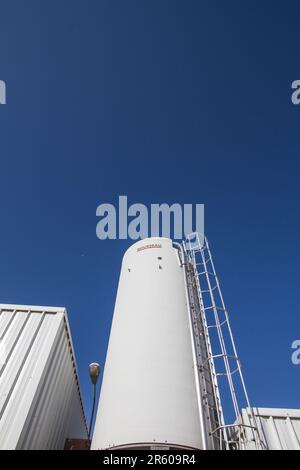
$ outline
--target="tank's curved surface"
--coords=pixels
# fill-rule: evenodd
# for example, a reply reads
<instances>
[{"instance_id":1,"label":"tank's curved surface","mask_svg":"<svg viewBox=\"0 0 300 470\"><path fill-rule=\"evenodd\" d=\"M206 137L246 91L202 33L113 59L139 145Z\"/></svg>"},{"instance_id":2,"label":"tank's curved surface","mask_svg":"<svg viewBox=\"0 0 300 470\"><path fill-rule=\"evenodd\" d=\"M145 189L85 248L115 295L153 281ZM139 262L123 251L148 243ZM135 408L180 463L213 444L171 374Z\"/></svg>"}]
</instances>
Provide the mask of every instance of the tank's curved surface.
<instances>
[{"instance_id":1,"label":"tank's curved surface","mask_svg":"<svg viewBox=\"0 0 300 470\"><path fill-rule=\"evenodd\" d=\"M178 251L173 245L171 240L164 238L149 238L137 242L128 249L123 259L100 397L92 444L92 449L101 449L122 446L150 446L159 444L195 448L203 448L197 397L189 316L185 286L184 269L181 265Z\"/></svg>"}]
</instances>

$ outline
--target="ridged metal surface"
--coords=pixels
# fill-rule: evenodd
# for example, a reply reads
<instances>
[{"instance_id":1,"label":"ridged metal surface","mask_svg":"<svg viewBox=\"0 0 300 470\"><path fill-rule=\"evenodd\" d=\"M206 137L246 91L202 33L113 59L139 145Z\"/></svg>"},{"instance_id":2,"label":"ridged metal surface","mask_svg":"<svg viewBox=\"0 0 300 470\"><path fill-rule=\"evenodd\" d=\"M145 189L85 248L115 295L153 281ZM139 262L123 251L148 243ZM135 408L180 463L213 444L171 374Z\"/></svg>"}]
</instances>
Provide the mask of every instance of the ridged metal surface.
<instances>
[{"instance_id":1,"label":"ridged metal surface","mask_svg":"<svg viewBox=\"0 0 300 470\"><path fill-rule=\"evenodd\" d=\"M272 450L300 450L300 409L280 409L258 408L252 408L255 416L262 441L264 442L267 449ZM242 412L244 422L248 424L252 424L250 409L244 409Z\"/></svg>"},{"instance_id":2,"label":"ridged metal surface","mask_svg":"<svg viewBox=\"0 0 300 470\"><path fill-rule=\"evenodd\" d=\"M1 349L6 359L4 363L0 365L0 449L63 449L66 438L87 438L87 430L69 327L65 309L58 308L6 305L0 304L0 333Z\"/></svg>"}]
</instances>

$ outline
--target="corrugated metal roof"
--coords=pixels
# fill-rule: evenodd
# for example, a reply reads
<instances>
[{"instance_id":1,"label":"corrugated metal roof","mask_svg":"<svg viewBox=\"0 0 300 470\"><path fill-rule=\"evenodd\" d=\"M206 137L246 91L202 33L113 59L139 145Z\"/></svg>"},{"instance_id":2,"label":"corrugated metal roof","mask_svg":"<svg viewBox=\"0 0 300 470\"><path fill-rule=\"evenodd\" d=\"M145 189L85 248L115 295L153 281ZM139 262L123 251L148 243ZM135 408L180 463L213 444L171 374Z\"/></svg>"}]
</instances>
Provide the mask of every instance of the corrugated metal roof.
<instances>
[{"instance_id":1,"label":"corrugated metal roof","mask_svg":"<svg viewBox=\"0 0 300 470\"><path fill-rule=\"evenodd\" d=\"M0 339L2 347L5 351L6 360L0 367L0 448L5 449L17 448L22 449L62 449L66 438L87 438L87 427L83 407L75 359L66 310L63 308L10 305L0 304Z\"/></svg>"},{"instance_id":2,"label":"corrugated metal roof","mask_svg":"<svg viewBox=\"0 0 300 470\"><path fill-rule=\"evenodd\" d=\"M273 450L300 450L300 409L284 409L262 408L252 408L260 434L262 440L268 449ZM253 424L253 420L251 416L251 409L244 409L242 412L244 422L248 424Z\"/></svg>"}]
</instances>

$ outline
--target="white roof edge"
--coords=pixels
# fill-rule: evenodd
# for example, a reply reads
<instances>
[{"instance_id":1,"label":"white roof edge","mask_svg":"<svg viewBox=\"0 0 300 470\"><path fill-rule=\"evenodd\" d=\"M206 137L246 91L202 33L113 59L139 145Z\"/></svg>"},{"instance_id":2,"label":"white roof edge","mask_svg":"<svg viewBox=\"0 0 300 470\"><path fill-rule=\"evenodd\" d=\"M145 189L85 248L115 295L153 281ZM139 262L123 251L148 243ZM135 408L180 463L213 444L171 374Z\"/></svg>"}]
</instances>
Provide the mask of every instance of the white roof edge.
<instances>
[{"instance_id":1,"label":"white roof edge","mask_svg":"<svg viewBox=\"0 0 300 470\"><path fill-rule=\"evenodd\" d=\"M67 311L68 310L64 309L64 313L65 323L71 347L70 350L74 365L74 371L76 379L81 405L82 410L87 434L88 434L88 424L84 407L82 390L79 378L79 371L74 347L73 342L70 325L69 322Z\"/></svg>"},{"instance_id":2,"label":"white roof edge","mask_svg":"<svg viewBox=\"0 0 300 470\"><path fill-rule=\"evenodd\" d=\"M4 304L0 303L0 309L19 310L24 310L29 311L27 310L39 311L56 312L60 312L66 314L67 314L66 309L65 307L56 307L32 305L11 304Z\"/></svg>"},{"instance_id":3,"label":"white roof edge","mask_svg":"<svg viewBox=\"0 0 300 470\"><path fill-rule=\"evenodd\" d=\"M300 418L300 409L284 408L268 408L254 407L249 408L245 409L248 410L252 409L256 415L265 416L282 417L286 417L288 416L296 418Z\"/></svg>"}]
</instances>

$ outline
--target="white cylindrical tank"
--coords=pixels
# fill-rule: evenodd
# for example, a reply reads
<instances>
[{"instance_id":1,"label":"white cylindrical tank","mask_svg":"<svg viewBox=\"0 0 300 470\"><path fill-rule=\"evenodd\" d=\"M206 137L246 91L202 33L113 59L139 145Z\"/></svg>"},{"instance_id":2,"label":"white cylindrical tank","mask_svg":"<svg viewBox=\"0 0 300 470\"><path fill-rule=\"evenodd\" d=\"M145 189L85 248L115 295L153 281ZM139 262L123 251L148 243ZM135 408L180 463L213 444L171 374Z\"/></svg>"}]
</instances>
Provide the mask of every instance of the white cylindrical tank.
<instances>
[{"instance_id":1,"label":"white cylindrical tank","mask_svg":"<svg viewBox=\"0 0 300 470\"><path fill-rule=\"evenodd\" d=\"M101 449L121 446L132 447L163 445L196 448L204 448L204 442L197 391L189 311L186 292L184 268L181 263L179 253L169 238L149 238L140 241L131 246L124 255L113 319L92 445L92 449Z\"/></svg>"}]
</instances>

